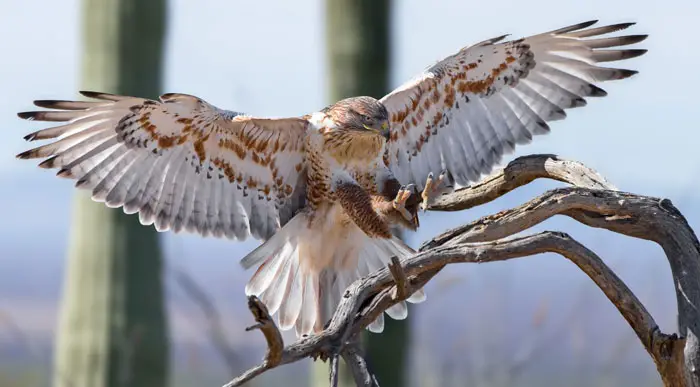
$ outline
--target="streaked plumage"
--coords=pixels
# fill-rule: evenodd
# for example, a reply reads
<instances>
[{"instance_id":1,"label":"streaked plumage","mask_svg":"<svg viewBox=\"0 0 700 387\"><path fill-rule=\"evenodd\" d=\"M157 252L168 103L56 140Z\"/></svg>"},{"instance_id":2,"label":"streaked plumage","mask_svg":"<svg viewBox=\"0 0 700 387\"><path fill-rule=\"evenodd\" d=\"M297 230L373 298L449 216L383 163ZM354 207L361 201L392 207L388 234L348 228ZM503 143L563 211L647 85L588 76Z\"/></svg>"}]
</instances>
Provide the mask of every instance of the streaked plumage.
<instances>
[{"instance_id":1,"label":"streaked plumage","mask_svg":"<svg viewBox=\"0 0 700 387\"><path fill-rule=\"evenodd\" d=\"M246 287L246 293L258 295L278 317L282 330L294 327L299 336L320 330L330 317L345 288L356 279L386 266L392 256L407 257L414 251L389 233L392 225L413 229L418 227L419 191L427 202L456 184L463 185L476 181L518 145L530 142L535 135L549 133L548 122L565 118L567 109L584 106L587 98L607 95L596 83L626 78L636 71L601 67L598 63L628 59L644 54L645 50L616 48L641 42L647 36L600 37L628 27L629 23L589 29L595 22L588 22L504 43L503 36L480 42L444 59L378 101L369 97L348 98L316 113L290 118L260 118L217 108L196 97L183 94L164 94L159 101L93 92L82 93L95 101L34 101L37 106L55 110L20 113L21 118L62 123L26 136L26 140L53 140L47 144L21 153L18 158L43 158L41 167L58 169L58 176L76 179L78 187L92 191L93 199L138 215L144 225L154 224L158 230L189 231L244 241L250 235L265 242L242 260L244 268L260 265ZM403 301L386 312L398 320L407 317ZM443 187L423 189L438 173L446 179ZM383 330L383 316L369 326L374 332ZM421 290L408 300L417 303L425 298Z\"/></svg>"}]
</instances>

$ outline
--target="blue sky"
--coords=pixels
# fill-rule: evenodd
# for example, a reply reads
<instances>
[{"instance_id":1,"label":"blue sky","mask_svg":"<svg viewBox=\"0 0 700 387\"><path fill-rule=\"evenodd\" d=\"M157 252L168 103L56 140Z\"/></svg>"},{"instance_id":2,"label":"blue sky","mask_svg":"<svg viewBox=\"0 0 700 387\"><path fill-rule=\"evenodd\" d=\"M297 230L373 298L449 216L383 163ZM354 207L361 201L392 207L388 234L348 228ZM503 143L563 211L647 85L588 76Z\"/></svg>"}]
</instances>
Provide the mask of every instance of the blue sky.
<instances>
[{"instance_id":1,"label":"blue sky","mask_svg":"<svg viewBox=\"0 0 700 387\"><path fill-rule=\"evenodd\" d=\"M700 159L697 92L700 88L698 37L688 32L696 25L700 2L688 0L649 1L615 0L563 1L559 0L501 1L437 1L400 0L394 6L392 83L395 87L434 62L468 44L505 33L520 37L591 19L601 19L601 23L638 22L628 33L651 35L640 47L649 48L649 54L620 64L641 72L631 79L602 85L610 96L590 101L588 107L570 112L568 119L552 124L552 133L518 149L516 154L553 153L583 162L599 171L622 190L668 197L683 209L690 208L699 186ZM305 114L326 105L322 1L311 0L254 2L214 0L172 0L170 10L164 92L182 92L197 95L218 106L259 115L283 116ZM30 0L24 1L0 0L5 19L0 24L0 50L3 54L0 88L0 177L3 181L0 198L7 207L0 221L0 283L10 267L30 288L50 277L50 283L60 284L60 272L70 218L72 184L13 156L29 147L21 137L43 125L17 120L15 113L32 108L32 99L73 99L79 89L80 53L79 0ZM174 265L188 268L203 280L213 277L228 284L227 277L236 279L235 286L222 286L217 295L235 300L235 309L243 305L243 297L232 297L230 292L242 292L242 282L248 275L235 262L258 242L238 243L171 234L165 239ZM550 185L542 184L520 191L484 209L449 215L429 214L420 233L412 236L413 245L452 226L472 220L475 216L522 202ZM605 243L605 251L617 251L626 243L643 250L651 245L629 241L615 247L620 237L585 231L567 220L547 224L580 232L583 242ZM649 262L626 261L620 256L614 262L620 265L621 275L643 291L648 287ZM514 263L509 275L525 270L562 273L562 278L582 278L564 263L537 258L532 264ZM21 304L4 297L0 290L0 308L4 302L23 314ZM653 265L664 264L655 247L650 250ZM521 287L543 279L534 273ZM24 299L29 306L33 293L27 289ZM665 312L670 307L662 305L656 310ZM673 315L665 322L672 329Z\"/></svg>"},{"instance_id":2,"label":"blue sky","mask_svg":"<svg viewBox=\"0 0 700 387\"><path fill-rule=\"evenodd\" d=\"M499 2L511 12L496 11L491 2L445 0L426 3L415 0L402 0L395 7L393 70L392 84L396 86L439 59L470 43L504 33L512 33L516 37L590 19L600 18L602 23L638 21L631 33L648 33L652 36L643 44L651 53L628 63L642 72L632 80L605 85L611 96L591 102L586 109L572 112L566 121L555 123L552 135L540 139L520 152L552 151L590 163L619 185L670 192L685 188L689 177L700 168L700 158L695 151L694 91L700 84L700 78L692 70L700 55L690 43L694 40L687 32L700 8L690 0L653 1L590 1L574 7L573 2L535 0L524 3L512 1ZM315 110L325 105L322 1L287 1L247 2L173 0L171 6L165 84L166 91L180 91L198 95L217 105L263 115L295 115ZM52 2L37 0L18 2L3 0L4 15L14 15L0 25L3 40L0 47L6 55L0 80L4 91L1 96L0 122L8 136L0 145L0 172L5 176L39 177L48 173L33 169L31 163L18 163L12 156L26 147L20 136L40 124L29 124L15 119L14 113L29 108L34 98L72 98L77 90L80 59L79 2L75 0Z\"/></svg>"}]
</instances>

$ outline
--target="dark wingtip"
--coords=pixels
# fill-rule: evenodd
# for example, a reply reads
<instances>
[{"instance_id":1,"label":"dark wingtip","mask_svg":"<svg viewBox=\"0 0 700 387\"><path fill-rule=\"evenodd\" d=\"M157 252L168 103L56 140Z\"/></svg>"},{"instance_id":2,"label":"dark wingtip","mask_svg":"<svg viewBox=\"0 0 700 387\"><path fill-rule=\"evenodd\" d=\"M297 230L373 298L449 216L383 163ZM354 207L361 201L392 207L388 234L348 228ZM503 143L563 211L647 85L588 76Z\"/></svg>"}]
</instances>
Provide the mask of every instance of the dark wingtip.
<instances>
[{"instance_id":1,"label":"dark wingtip","mask_svg":"<svg viewBox=\"0 0 700 387\"><path fill-rule=\"evenodd\" d=\"M587 101L583 98L579 97L572 100L571 105L570 107L573 108L582 107L587 105Z\"/></svg>"},{"instance_id":2,"label":"dark wingtip","mask_svg":"<svg viewBox=\"0 0 700 387\"><path fill-rule=\"evenodd\" d=\"M578 25L581 29L584 28L586 28L596 24L599 22L599 19L594 19L587 21L583 22Z\"/></svg>"},{"instance_id":3,"label":"dark wingtip","mask_svg":"<svg viewBox=\"0 0 700 387\"><path fill-rule=\"evenodd\" d=\"M556 34L564 34L572 32L579 31L586 28L598 23L597 19L593 20L591 20L579 23L565 27L552 31L551 32L551 33Z\"/></svg>"},{"instance_id":4,"label":"dark wingtip","mask_svg":"<svg viewBox=\"0 0 700 387\"><path fill-rule=\"evenodd\" d=\"M629 49L624 51L624 55L623 59L629 59L641 56L647 53L649 49Z\"/></svg>"},{"instance_id":5,"label":"dark wingtip","mask_svg":"<svg viewBox=\"0 0 700 387\"><path fill-rule=\"evenodd\" d=\"M30 159L31 157L31 150L30 150L23 152L16 155L15 157L18 159Z\"/></svg>"},{"instance_id":6,"label":"dark wingtip","mask_svg":"<svg viewBox=\"0 0 700 387\"><path fill-rule=\"evenodd\" d=\"M649 36L648 34L643 34L639 35L634 35L632 36L638 39L640 39L636 41L639 42L646 40Z\"/></svg>"},{"instance_id":7,"label":"dark wingtip","mask_svg":"<svg viewBox=\"0 0 700 387\"><path fill-rule=\"evenodd\" d=\"M618 77L615 79L625 79L633 76L639 73L639 71L635 70L620 69L619 71L618 69Z\"/></svg>"},{"instance_id":8,"label":"dark wingtip","mask_svg":"<svg viewBox=\"0 0 700 387\"><path fill-rule=\"evenodd\" d=\"M620 23L615 25L616 28L617 26L619 30L625 29L635 25L638 23L636 22L629 22L625 23Z\"/></svg>"},{"instance_id":9,"label":"dark wingtip","mask_svg":"<svg viewBox=\"0 0 700 387\"><path fill-rule=\"evenodd\" d=\"M80 94L86 97L91 98L99 99L99 95L103 95L107 93L103 93L94 91L84 90L80 90L79 93Z\"/></svg>"},{"instance_id":10,"label":"dark wingtip","mask_svg":"<svg viewBox=\"0 0 700 387\"><path fill-rule=\"evenodd\" d=\"M73 176L70 169L63 168L58 171L57 170L56 176L63 178L72 178Z\"/></svg>"},{"instance_id":11,"label":"dark wingtip","mask_svg":"<svg viewBox=\"0 0 700 387\"><path fill-rule=\"evenodd\" d=\"M45 108L55 108L55 105L67 101L51 100L36 100L32 102L35 106Z\"/></svg>"},{"instance_id":12,"label":"dark wingtip","mask_svg":"<svg viewBox=\"0 0 700 387\"><path fill-rule=\"evenodd\" d=\"M620 43L616 44L618 45L629 45L639 43L646 40L649 36L648 34L639 34L635 35L630 35L622 36L616 39L620 40Z\"/></svg>"},{"instance_id":13,"label":"dark wingtip","mask_svg":"<svg viewBox=\"0 0 700 387\"><path fill-rule=\"evenodd\" d=\"M590 89L589 96L594 97L604 97L608 95L608 93L603 89L599 87L592 84L588 86L590 87Z\"/></svg>"},{"instance_id":14,"label":"dark wingtip","mask_svg":"<svg viewBox=\"0 0 700 387\"><path fill-rule=\"evenodd\" d=\"M23 137L24 140L29 141L33 141L35 140L37 136L37 132L33 132Z\"/></svg>"},{"instance_id":15,"label":"dark wingtip","mask_svg":"<svg viewBox=\"0 0 700 387\"><path fill-rule=\"evenodd\" d=\"M45 108L49 108L57 101L53 100L34 100L33 103L35 106Z\"/></svg>"},{"instance_id":16,"label":"dark wingtip","mask_svg":"<svg viewBox=\"0 0 700 387\"><path fill-rule=\"evenodd\" d=\"M34 111L29 111L25 112L21 112L17 113L17 116L22 119L29 120L33 120L36 116L38 112Z\"/></svg>"},{"instance_id":17,"label":"dark wingtip","mask_svg":"<svg viewBox=\"0 0 700 387\"><path fill-rule=\"evenodd\" d=\"M115 94L110 93L93 91L86 90L82 90L78 92L84 96L88 98L96 99L106 101L116 101L123 98Z\"/></svg>"},{"instance_id":18,"label":"dark wingtip","mask_svg":"<svg viewBox=\"0 0 700 387\"><path fill-rule=\"evenodd\" d=\"M53 156L43 161L37 166L41 167L39 168L50 169L54 168L56 156Z\"/></svg>"}]
</instances>

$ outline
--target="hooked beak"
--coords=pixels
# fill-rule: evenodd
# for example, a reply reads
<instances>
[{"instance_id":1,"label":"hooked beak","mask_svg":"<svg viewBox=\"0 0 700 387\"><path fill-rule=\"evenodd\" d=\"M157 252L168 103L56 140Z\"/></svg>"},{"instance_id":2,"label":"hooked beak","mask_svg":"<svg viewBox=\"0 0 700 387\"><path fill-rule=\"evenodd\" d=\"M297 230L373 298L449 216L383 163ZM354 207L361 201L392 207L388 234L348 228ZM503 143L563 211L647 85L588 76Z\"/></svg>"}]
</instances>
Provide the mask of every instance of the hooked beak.
<instances>
[{"instance_id":1,"label":"hooked beak","mask_svg":"<svg viewBox=\"0 0 700 387\"><path fill-rule=\"evenodd\" d=\"M384 122L382 125L380 134L388 141L390 138L390 129L389 124L388 122Z\"/></svg>"},{"instance_id":2,"label":"hooked beak","mask_svg":"<svg viewBox=\"0 0 700 387\"><path fill-rule=\"evenodd\" d=\"M388 132L389 126L388 122L384 122L381 126L380 128L373 128L365 124L363 124L364 128L368 130L384 134L387 134Z\"/></svg>"}]
</instances>

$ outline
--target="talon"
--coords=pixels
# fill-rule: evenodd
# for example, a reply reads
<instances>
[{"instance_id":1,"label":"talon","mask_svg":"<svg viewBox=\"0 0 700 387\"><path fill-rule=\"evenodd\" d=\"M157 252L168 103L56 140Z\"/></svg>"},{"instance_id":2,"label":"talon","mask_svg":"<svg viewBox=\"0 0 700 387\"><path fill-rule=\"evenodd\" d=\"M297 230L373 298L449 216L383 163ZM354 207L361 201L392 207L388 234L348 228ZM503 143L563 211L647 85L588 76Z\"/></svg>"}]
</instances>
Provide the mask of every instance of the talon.
<instances>
[{"instance_id":1,"label":"talon","mask_svg":"<svg viewBox=\"0 0 700 387\"><path fill-rule=\"evenodd\" d=\"M406 204L405 203L412 193L410 191L406 190L402 192L400 192L401 197L400 200L402 204Z\"/></svg>"},{"instance_id":2,"label":"talon","mask_svg":"<svg viewBox=\"0 0 700 387\"><path fill-rule=\"evenodd\" d=\"M443 170L439 176L438 179L437 185L435 189L437 190L438 188L442 187L444 181L446 177L448 172L447 170Z\"/></svg>"},{"instance_id":3,"label":"talon","mask_svg":"<svg viewBox=\"0 0 700 387\"><path fill-rule=\"evenodd\" d=\"M449 172L445 169L441 173L438 178L437 181L433 179L433 174L434 173L430 172L426 180L425 187L421 195L423 200L420 206L423 212L427 211L428 206L430 201L436 198L442 187L446 179Z\"/></svg>"},{"instance_id":4,"label":"talon","mask_svg":"<svg viewBox=\"0 0 700 387\"><path fill-rule=\"evenodd\" d=\"M420 206L424 213L427 209L428 200L429 200L433 185L433 174L434 173L430 172L426 180L425 187L422 193L421 194L422 199L423 199Z\"/></svg>"},{"instance_id":5,"label":"talon","mask_svg":"<svg viewBox=\"0 0 700 387\"><path fill-rule=\"evenodd\" d=\"M407 186L403 186L401 187L392 203L394 209L398 211L406 220L410 221L413 219L413 215L405 208L405 204L408 199L412 194L411 190L407 188L411 186L411 185Z\"/></svg>"},{"instance_id":6,"label":"talon","mask_svg":"<svg viewBox=\"0 0 700 387\"><path fill-rule=\"evenodd\" d=\"M433 174L434 173L430 172L426 180L424 191L431 189L434 183L433 178ZM424 198L426 197L424 196L423 196Z\"/></svg>"}]
</instances>

